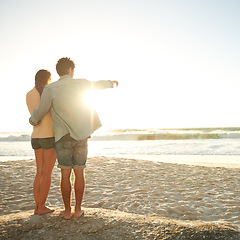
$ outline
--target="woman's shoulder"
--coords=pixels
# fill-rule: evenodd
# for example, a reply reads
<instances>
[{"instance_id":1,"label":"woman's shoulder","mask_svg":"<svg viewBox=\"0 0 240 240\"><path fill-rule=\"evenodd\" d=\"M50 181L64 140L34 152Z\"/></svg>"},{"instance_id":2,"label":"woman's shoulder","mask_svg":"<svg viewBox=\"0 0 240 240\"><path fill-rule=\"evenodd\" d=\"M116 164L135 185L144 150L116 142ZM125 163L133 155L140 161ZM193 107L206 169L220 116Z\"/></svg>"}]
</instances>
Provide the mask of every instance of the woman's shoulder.
<instances>
[{"instance_id":1,"label":"woman's shoulder","mask_svg":"<svg viewBox=\"0 0 240 240\"><path fill-rule=\"evenodd\" d=\"M37 90L36 87L32 87L34 88L32 89L28 92L27 92L26 96L36 95L40 95Z\"/></svg>"},{"instance_id":2,"label":"woman's shoulder","mask_svg":"<svg viewBox=\"0 0 240 240\"><path fill-rule=\"evenodd\" d=\"M29 91L26 95L26 99L27 101L31 101L33 99L40 99L40 95L36 88L35 87Z\"/></svg>"}]
</instances>

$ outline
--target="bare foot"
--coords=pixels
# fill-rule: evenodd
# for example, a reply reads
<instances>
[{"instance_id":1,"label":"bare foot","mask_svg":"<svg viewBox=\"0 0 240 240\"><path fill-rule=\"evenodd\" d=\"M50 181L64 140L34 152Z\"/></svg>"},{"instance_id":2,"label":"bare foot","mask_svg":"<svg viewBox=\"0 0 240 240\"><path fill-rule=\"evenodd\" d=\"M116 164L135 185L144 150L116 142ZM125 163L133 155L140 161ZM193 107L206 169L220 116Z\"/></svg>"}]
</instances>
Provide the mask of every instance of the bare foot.
<instances>
[{"instance_id":1,"label":"bare foot","mask_svg":"<svg viewBox=\"0 0 240 240\"><path fill-rule=\"evenodd\" d=\"M39 209L36 211L36 214L41 215L48 213L50 213L54 212L54 210L46 207L42 208L44 209L37 208Z\"/></svg>"},{"instance_id":2,"label":"bare foot","mask_svg":"<svg viewBox=\"0 0 240 240\"><path fill-rule=\"evenodd\" d=\"M76 211L76 209L74 215L75 218L79 218L79 217L83 216L84 212L83 210Z\"/></svg>"},{"instance_id":3,"label":"bare foot","mask_svg":"<svg viewBox=\"0 0 240 240\"><path fill-rule=\"evenodd\" d=\"M37 214L37 208L38 210L37 206L34 211L34 214Z\"/></svg>"},{"instance_id":4,"label":"bare foot","mask_svg":"<svg viewBox=\"0 0 240 240\"><path fill-rule=\"evenodd\" d=\"M65 211L61 211L60 213L65 219L69 220L70 219L72 215L71 216L71 211L69 211L63 210Z\"/></svg>"}]
</instances>

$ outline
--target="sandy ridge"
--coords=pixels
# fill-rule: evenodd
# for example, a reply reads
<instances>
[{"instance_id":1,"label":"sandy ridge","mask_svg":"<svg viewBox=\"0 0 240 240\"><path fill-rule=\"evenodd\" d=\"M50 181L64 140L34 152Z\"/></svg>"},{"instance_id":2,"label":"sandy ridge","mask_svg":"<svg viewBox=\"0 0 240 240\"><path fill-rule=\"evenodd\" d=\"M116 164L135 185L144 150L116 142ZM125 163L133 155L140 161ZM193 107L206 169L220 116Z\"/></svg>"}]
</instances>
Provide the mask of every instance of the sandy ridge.
<instances>
[{"instance_id":1,"label":"sandy ridge","mask_svg":"<svg viewBox=\"0 0 240 240\"><path fill-rule=\"evenodd\" d=\"M240 232L232 228L212 223L206 223L199 221L178 221L157 217L126 213L118 211L109 210L98 208L85 208L85 216L78 219L65 220L60 215L60 210L58 207L54 213L45 215L43 216L33 215L32 211L28 211L6 215L0 217L0 239L46 239L50 240L61 239L82 239L86 240L105 239L122 239L126 240L135 239L192 239L198 240L207 239L222 239L227 240L240 238Z\"/></svg>"}]
</instances>

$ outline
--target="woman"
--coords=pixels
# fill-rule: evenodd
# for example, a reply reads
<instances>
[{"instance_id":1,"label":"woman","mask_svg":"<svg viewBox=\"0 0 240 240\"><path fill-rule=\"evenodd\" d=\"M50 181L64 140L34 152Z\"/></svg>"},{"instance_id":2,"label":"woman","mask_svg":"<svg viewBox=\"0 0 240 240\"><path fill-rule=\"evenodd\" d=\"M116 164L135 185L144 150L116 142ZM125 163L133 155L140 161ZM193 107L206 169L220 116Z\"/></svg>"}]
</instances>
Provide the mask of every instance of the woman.
<instances>
[{"instance_id":1,"label":"woman","mask_svg":"<svg viewBox=\"0 0 240 240\"><path fill-rule=\"evenodd\" d=\"M35 202L35 209L34 213L39 215L55 211L45 206L45 203L47 198L51 183L51 176L52 170L55 164L56 158L55 148L54 147L55 143L53 127L52 115L48 112L37 126L34 126L33 131L31 137L31 145L35 152L36 164L37 169L35 178L33 186L33 190ZM41 95L45 86L51 82L51 73L46 70L40 70L36 73L35 80L35 86L32 90L27 93L26 98L27 105L29 110L30 114L36 109L39 104Z\"/></svg>"}]
</instances>

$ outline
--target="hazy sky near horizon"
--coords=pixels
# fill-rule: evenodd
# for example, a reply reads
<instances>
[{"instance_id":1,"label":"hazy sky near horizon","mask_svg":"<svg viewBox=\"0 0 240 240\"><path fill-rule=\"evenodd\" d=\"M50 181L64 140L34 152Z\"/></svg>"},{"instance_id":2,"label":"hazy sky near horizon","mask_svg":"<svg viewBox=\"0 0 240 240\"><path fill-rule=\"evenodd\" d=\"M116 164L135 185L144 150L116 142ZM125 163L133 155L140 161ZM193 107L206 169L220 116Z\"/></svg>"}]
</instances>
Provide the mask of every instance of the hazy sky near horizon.
<instances>
[{"instance_id":1,"label":"hazy sky near horizon","mask_svg":"<svg viewBox=\"0 0 240 240\"><path fill-rule=\"evenodd\" d=\"M199 127L227 127L240 126L240 114L238 109L240 101L239 91L240 87L240 1L236 0L138 0L71 0L67 1L57 0L40 1L28 0L19 1L13 0L0 2L0 28L1 32L0 45L0 65L1 69L0 88L1 115L0 122L0 131L30 131L31 127L28 122L29 114L26 106L25 95L34 85L34 79L36 72L40 69L49 69L52 74L52 81L58 80L55 68L56 61L62 57L70 57L76 63L75 78L85 78L93 81L102 79L119 80L119 88L104 90L98 94L97 107L104 129L129 128L164 128Z\"/></svg>"}]
</instances>

